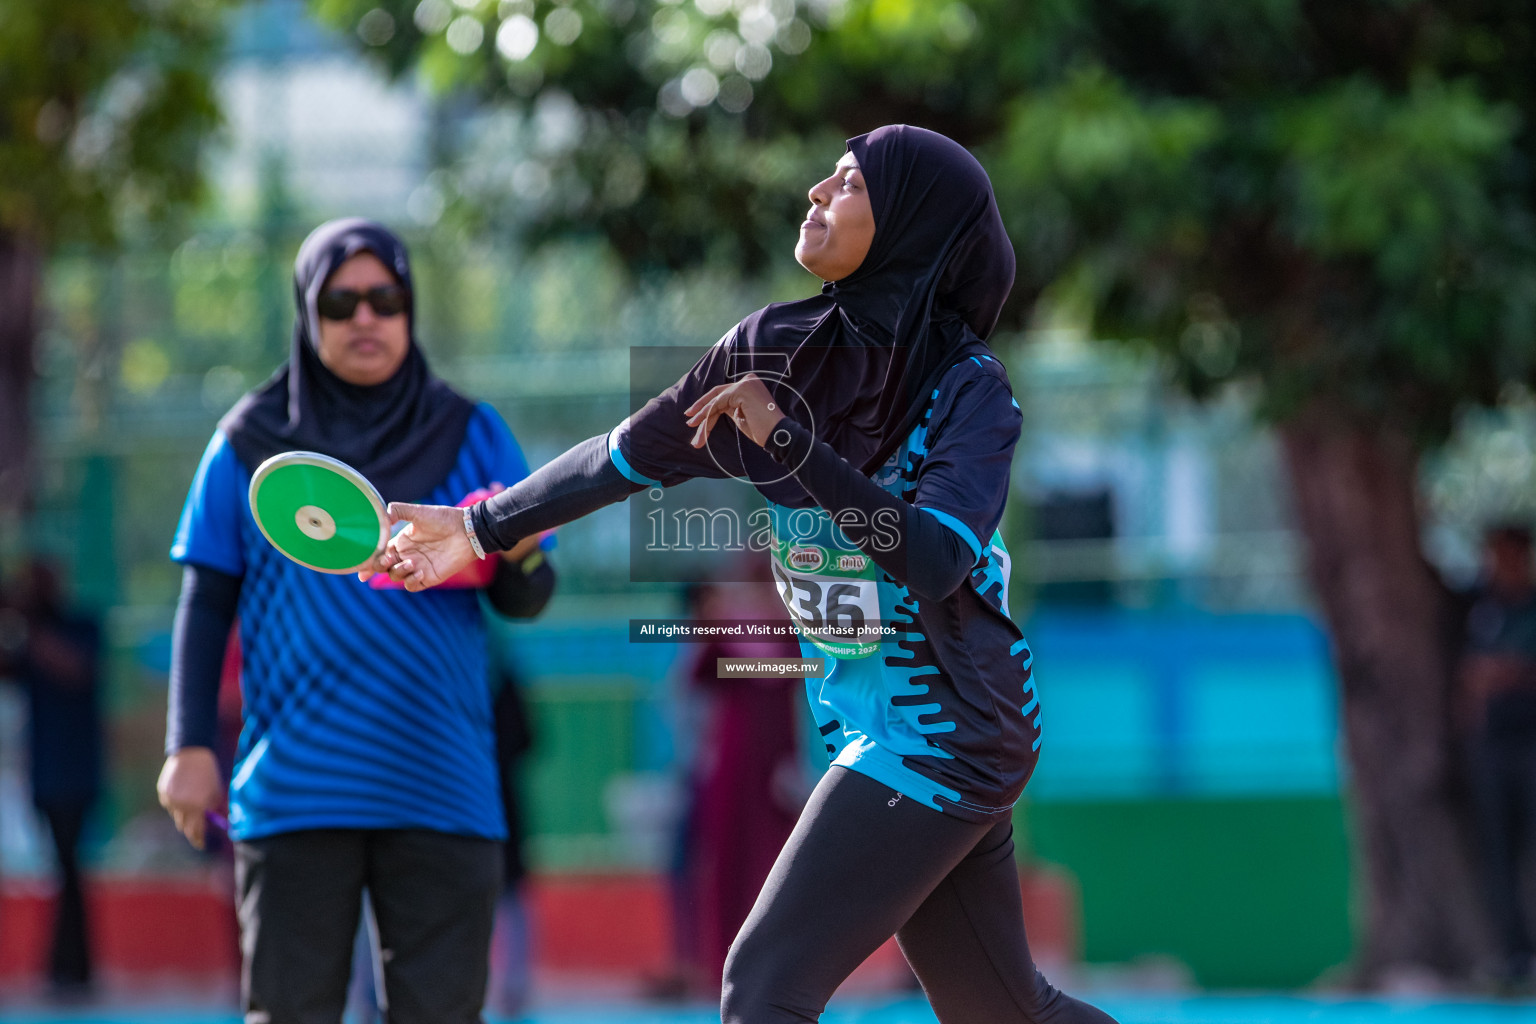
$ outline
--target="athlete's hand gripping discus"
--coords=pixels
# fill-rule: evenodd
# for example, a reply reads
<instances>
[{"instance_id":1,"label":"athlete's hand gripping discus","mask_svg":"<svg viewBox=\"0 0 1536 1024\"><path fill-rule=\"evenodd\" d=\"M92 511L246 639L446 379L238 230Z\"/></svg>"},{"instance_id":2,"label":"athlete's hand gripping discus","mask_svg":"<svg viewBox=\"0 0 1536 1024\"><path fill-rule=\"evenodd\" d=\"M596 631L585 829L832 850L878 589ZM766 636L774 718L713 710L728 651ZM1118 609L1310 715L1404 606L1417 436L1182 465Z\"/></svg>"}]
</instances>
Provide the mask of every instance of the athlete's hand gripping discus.
<instances>
[{"instance_id":1,"label":"athlete's hand gripping discus","mask_svg":"<svg viewBox=\"0 0 1536 1024\"><path fill-rule=\"evenodd\" d=\"M466 530L464 508L394 502L388 507L393 519L410 524L406 528L395 533L384 552L366 567L365 580L373 572L386 573L409 591L418 591L442 584L477 560Z\"/></svg>"}]
</instances>

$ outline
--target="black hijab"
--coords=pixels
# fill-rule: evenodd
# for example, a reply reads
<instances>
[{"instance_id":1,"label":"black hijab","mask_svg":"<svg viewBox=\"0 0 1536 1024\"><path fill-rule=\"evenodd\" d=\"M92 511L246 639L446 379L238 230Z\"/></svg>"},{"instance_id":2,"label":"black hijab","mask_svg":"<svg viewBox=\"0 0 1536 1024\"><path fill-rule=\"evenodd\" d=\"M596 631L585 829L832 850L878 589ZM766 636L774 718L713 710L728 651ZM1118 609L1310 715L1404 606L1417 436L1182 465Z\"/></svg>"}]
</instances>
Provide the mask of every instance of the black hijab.
<instances>
[{"instance_id":1,"label":"black hijab","mask_svg":"<svg viewBox=\"0 0 1536 1024\"><path fill-rule=\"evenodd\" d=\"M940 376L966 356L988 352L986 344L1013 283L1015 261L986 172L962 146L934 131L894 124L847 141L867 184L876 228L870 250L856 272L804 300L770 305L749 316L672 388L629 419L626 453L641 471L669 483L683 475L740 475L754 482L765 495L786 505L802 504L803 494L766 455L730 430L711 433L705 465L689 454L681 411L710 388L752 371L764 378L780 407L865 474L878 470L917 423Z\"/></svg>"},{"instance_id":2,"label":"black hijab","mask_svg":"<svg viewBox=\"0 0 1536 1024\"><path fill-rule=\"evenodd\" d=\"M474 406L431 373L414 335L414 307L407 309L410 344L403 364L389 380L374 386L348 384L325 367L318 356L319 322L316 302L328 278L346 260L365 251L379 259L409 292L413 284L404 243L381 224L351 217L321 224L303 243L295 260L294 291L297 310L289 359L266 383L241 398L219 423L242 463L251 471L271 455L294 450L316 451L346 462L370 480L387 500L416 501L425 497L453 470Z\"/></svg>"}]
</instances>

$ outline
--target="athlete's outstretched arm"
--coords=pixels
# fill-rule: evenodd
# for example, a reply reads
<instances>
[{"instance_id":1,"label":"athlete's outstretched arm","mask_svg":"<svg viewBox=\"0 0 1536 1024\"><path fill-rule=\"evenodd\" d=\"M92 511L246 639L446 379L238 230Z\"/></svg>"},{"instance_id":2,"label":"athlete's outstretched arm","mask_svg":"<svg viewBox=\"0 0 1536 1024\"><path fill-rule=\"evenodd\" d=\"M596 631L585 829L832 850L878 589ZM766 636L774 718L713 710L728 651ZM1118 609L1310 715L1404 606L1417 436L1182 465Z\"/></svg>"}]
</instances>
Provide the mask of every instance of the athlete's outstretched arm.
<instances>
[{"instance_id":1,"label":"athlete's outstretched arm","mask_svg":"<svg viewBox=\"0 0 1536 1024\"><path fill-rule=\"evenodd\" d=\"M622 500L644 487L625 478L611 461L607 433L581 442L511 487L471 508L471 520L485 552L509 550L521 539L573 521Z\"/></svg>"},{"instance_id":2,"label":"athlete's outstretched arm","mask_svg":"<svg viewBox=\"0 0 1536 1024\"><path fill-rule=\"evenodd\" d=\"M564 524L628 497L644 487L626 478L612 463L606 433L580 443L511 487L469 508L470 522L485 553L512 549L521 540ZM392 539L385 552L375 562L375 569L359 574L365 579L375 571L387 572L413 592L438 584L475 560L462 509L391 502L389 509L393 521L407 521L411 525Z\"/></svg>"},{"instance_id":3,"label":"athlete's outstretched arm","mask_svg":"<svg viewBox=\"0 0 1536 1024\"><path fill-rule=\"evenodd\" d=\"M729 379L732 356L728 345L735 329L704 353L691 370L608 434L584 441L502 493L470 509L471 523L484 552L510 550L522 539L579 518L652 485L668 486L699 476L721 477L739 471L729 463L736 446L713 452L689 443L692 425L686 423L684 409L715 382ZM363 578L384 570L412 592L436 585L475 559L461 509L391 503L391 518L412 524L395 537Z\"/></svg>"}]
</instances>

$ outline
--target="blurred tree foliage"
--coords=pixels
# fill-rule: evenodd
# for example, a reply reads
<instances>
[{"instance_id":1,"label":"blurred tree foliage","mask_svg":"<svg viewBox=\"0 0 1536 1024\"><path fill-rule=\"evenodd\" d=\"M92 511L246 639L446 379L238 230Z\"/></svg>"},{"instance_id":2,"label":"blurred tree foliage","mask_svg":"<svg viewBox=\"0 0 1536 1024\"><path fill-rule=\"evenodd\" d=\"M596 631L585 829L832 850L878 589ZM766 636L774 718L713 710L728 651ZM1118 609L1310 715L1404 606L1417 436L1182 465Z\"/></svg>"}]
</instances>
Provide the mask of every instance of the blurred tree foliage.
<instances>
[{"instance_id":1,"label":"blurred tree foliage","mask_svg":"<svg viewBox=\"0 0 1536 1024\"><path fill-rule=\"evenodd\" d=\"M1445 4L1376 0L1344 5L1273 0L1212 4L1191 0L964 0L311 0L322 17L345 28L394 74L417 70L436 86L477 98L514 116L469 140L449 186L479 201L478 211L534 240L597 228L633 270L724 262L757 274L788 250L807 186L840 153L842 137L898 120L930 126L974 147L990 170L1021 259L1013 322L1026 318L1042 293L1096 319L1101 332L1142 337L1163 350L1196 396L1232 380L1261 380L1265 411L1284 417L1322 390L1377 416L1411 401L1416 436L1443 438L1464 399L1491 403L1509 381L1536 377L1536 273L1532 273L1529 186L1520 173L1532 147L1521 116L1536 86L1524 65L1536 16L1506 0ZM1327 286L1329 303L1291 303Z\"/></svg>"},{"instance_id":2,"label":"blurred tree foliage","mask_svg":"<svg viewBox=\"0 0 1536 1024\"><path fill-rule=\"evenodd\" d=\"M112 244L120 230L152 223L195 197L199 181L199 149L219 122L211 78L219 55L226 0L0 0L0 512L12 513L26 503L30 479L28 395L34 375L38 301L44 256L70 242Z\"/></svg>"},{"instance_id":3,"label":"blurred tree foliage","mask_svg":"<svg viewBox=\"0 0 1536 1024\"><path fill-rule=\"evenodd\" d=\"M535 240L571 230L602 232L632 270L728 261L754 274L787 249L807 186L841 153L840 137L899 120L936 128L972 147L989 169L1021 260L1012 323L1048 308L1163 352L1175 378L1196 397L1241 387L1278 430L1309 549L1311 576L1335 641L1365 884L1359 969L1367 980L1411 970L1467 977L1487 950L1457 785L1452 604L1422 555L1415 479L1421 452L1447 437L1461 411L1536 382L1536 132L1536 7L1514 0L565 0L311 0L395 73L410 69L499 110L506 130L473 140L454 187Z\"/></svg>"}]
</instances>

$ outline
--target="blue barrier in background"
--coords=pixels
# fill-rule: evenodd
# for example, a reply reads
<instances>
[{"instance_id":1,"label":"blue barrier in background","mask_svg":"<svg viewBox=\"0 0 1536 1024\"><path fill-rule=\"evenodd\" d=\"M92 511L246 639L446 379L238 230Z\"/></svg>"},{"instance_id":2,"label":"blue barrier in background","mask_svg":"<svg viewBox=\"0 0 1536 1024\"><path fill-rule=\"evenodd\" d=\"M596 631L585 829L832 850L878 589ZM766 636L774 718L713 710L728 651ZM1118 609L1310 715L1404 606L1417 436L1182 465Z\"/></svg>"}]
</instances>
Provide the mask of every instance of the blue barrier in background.
<instances>
[{"instance_id":1,"label":"blue barrier in background","mask_svg":"<svg viewBox=\"0 0 1536 1024\"><path fill-rule=\"evenodd\" d=\"M1025 625L1045 717L1042 759L1029 791L1036 800L1188 796L1294 795L1336 793L1340 782L1336 688L1325 634L1310 619L1299 615L1216 615L1193 613L1117 613L1039 614Z\"/></svg>"},{"instance_id":2,"label":"blue barrier in background","mask_svg":"<svg viewBox=\"0 0 1536 1024\"><path fill-rule=\"evenodd\" d=\"M1337 793L1340 781L1336 687L1325 634L1306 616L1283 614L1217 614L1108 612L1040 613L1025 624L1044 713L1045 738L1039 770L1029 786L1034 800L1188 796L1313 795ZM517 627L512 634L518 663L537 688L599 677L631 680L637 700L653 704L668 697L668 675L680 653L677 645L629 643L627 619L546 620ZM645 749L666 749L665 741L641 736ZM657 720L641 729L665 728Z\"/></svg>"}]
</instances>

